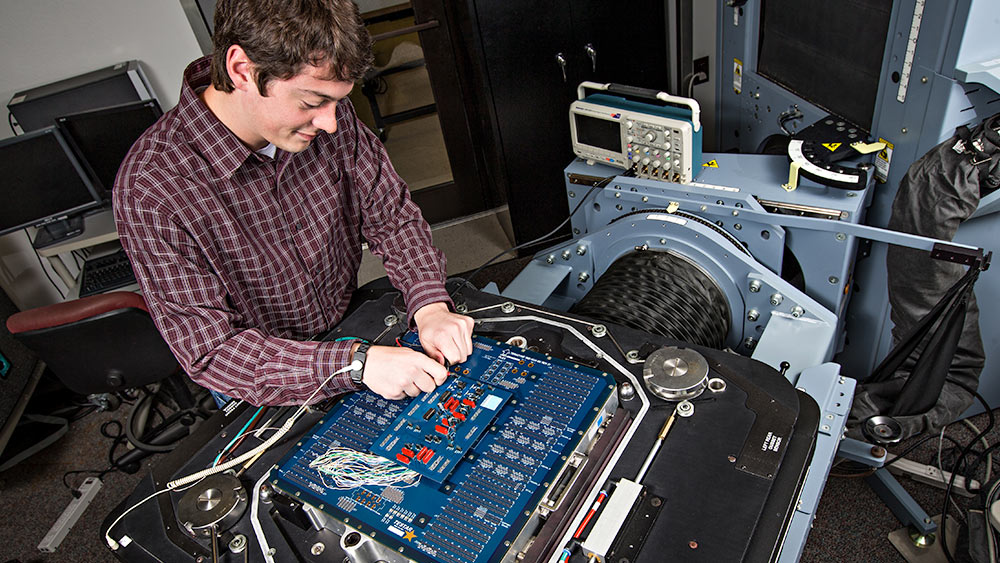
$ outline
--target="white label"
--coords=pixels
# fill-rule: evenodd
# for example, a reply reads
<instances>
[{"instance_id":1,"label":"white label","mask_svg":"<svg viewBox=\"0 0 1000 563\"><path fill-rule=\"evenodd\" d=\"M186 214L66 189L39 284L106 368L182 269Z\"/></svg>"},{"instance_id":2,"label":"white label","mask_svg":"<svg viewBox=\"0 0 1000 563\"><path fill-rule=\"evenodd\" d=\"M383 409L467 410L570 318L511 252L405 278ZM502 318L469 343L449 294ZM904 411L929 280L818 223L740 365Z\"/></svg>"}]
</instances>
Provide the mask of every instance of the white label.
<instances>
[{"instance_id":1,"label":"white label","mask_svg":"<svg viewBox=\"0 0 1000 563\"><path fill-rule=\"evenodd\" d=\"M740 94L742 89L742 82L743 66L742 62L738 59L734 59L733 82L733 88L736 94Z\"/></svg>"},{"instance_id":2,"label":"white label","mask_svg":"<svg viewBox=\"0 0 1000 563\"><path fill-rule=\"evenodd\" d=\"M482 401L481 406L486 409L490 410L494 410L502 403L502 399L495 395L489 395Z\"/></svg>"}]
</instances>

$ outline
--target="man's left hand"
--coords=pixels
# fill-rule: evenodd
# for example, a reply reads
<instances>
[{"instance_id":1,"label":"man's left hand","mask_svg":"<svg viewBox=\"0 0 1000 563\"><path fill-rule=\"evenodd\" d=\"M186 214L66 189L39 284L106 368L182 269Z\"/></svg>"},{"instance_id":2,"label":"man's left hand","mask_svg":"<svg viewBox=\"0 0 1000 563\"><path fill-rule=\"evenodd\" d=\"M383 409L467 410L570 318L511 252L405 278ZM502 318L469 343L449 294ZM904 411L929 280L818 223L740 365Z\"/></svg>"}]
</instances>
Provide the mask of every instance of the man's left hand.
<instances>
[{"instance_id":1,"label":"man's left hand","mask_svg":"<svg viewBox=\"0 0 1000 563\"><path fill-rule=\"evenodd\" d=\"M452 364L464 362L472 352L472 343L471 339L474 323L472 318L451 312L446 303L440 302L426 305L418 310L414 315L421 344L427 355L443 365L446 361Z\"/></svg>"}]
</instances>

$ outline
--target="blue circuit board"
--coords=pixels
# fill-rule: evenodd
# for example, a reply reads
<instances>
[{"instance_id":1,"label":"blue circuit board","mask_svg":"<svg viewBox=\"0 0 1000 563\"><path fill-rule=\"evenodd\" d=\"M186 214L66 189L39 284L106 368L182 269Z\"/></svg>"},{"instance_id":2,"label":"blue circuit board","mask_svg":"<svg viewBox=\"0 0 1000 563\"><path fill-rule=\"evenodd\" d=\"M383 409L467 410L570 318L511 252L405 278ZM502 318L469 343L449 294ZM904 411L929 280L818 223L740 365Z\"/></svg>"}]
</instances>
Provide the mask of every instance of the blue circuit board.
<instances>
[{"instance_id":1,"label":"blue circuit board","mask_svg":"<svg viewBox=\"0 0 1000 563\"><path fill-rule=\"evenodd\" d=\"M371 452L395 461L424 476L440 483L444 481L486 429L512 394L491 385L456 375L432 392L420 395L373 444Z\"/></svg>"},{"instance_id":2,"label":"blue circuit board","mask_svg":"<svg viewBox=\"0 0 1000 563\"><path fill-rule=\"evenodd\" d=\"M483 563L500 561L505 552L504 542L514 539L544 492L542 485L554 479L564 459L582 439L582 430L591 427L615 386L612 375L480 337L473 337L474 351L469 360L451 368L454 377L432 393L400 401L389 401L367 390L344 396L279 465L272 483L279 489L292 494L415 561L451 563ZM335 446L381 455L421 474L420 482L413 486L363 486L345 490L332 488L309 463ZM432 471L430 463L419 462L417 454L430 444L440 465ZM443 417L454 425L452 442L436 429ZM408 332L401 344L418 347L415 335ZM405 444L409 453L407 464L397 457Z\"/></svg>"}]
</instances>

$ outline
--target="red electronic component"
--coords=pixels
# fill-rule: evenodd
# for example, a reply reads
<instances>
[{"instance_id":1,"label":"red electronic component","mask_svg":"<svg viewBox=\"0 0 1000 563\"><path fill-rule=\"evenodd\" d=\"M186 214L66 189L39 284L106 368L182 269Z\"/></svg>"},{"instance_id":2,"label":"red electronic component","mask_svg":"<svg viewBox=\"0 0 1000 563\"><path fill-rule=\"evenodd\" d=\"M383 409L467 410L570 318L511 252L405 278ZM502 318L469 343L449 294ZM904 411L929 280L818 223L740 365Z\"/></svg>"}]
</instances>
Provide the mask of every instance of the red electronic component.
<instances>
[{"instance_id":1,"label":"red electronic component","mask_svg":"<svg viewBox=\"0 0 1000 563\"><path fill-rule=\"evenodd\" d=\"M401 454L410 458L414 457L414 451L404 446L401 450Z\"/></svg>"},{"instance_id":2,"label":"red electronic component","mask_svg":"<svg viewBox=\"0 0 1000 563\"><path fill-rule=\"evenodd\" d=\"M439 433L444 435L448 435L448 429L443 426L439 425L435 425L435 430Z\"/></svg>"},{"instance_id":3,"label":"red electronic component","mask_svg":"<svg viewBox=\"0 0 1000 563\"><path fill-rule=\"evenodd\" d=\"M442 418L441 421L441 425L445 426L446 427L450 426L450 425L447 418Z\"/></svg>"},{"instance_id":4,"label":"red electronic component","mask_svg":"<svg viewBox=\"0 0 1000 563\"><path fill-rule=\"evenodd\" d=\"M428 464L434 455L435 451L428 449L423 459L422 460L424 464Z\"/></svg>"},{"instance_id":5,"label":"red electronic component","mask_svg":"<svg viewBox=\"0 0 1000 563\"><path fill-rule=\"evenodd\" d=\"M459 412L457 412L453 413L453 415L457 420L463 421L466 419L465 415Z\"/></svg>"},{"instance_id":6,"label":"red electronic component","mask_svg":"<svg viewBox=\"0 0 1000 563\"><path fill-rule=\"evenodd\" d=\"M463 399L462 402L463 405L474 408L476 406L474 402L468 399Z\"/></svg>"},{"instance_id":7,"label":"red electronic component","mask_svg":"<svg viewBox=\"0 0 1000 563\"><path fill-rule=\"evenodd\" d=\"M400 453L395 456L400 463L407 464L410 462L410 458L407 457Z\"/></svg>"}]
</instances>

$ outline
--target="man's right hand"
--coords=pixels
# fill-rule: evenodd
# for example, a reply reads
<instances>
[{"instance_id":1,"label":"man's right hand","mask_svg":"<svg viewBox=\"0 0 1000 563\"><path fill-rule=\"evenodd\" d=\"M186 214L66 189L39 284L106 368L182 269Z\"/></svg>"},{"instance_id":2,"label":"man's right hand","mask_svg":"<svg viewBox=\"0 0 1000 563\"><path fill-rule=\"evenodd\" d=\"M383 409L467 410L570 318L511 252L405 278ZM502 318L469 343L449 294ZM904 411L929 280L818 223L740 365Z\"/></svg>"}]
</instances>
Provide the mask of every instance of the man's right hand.
<instances>
[{"instance_id":1,"label":"man's right hand","mask_svg":"<svg viewBox=\"0 0 1000 563\"><path fill-rule=\"evenodd\" d=\"M405 347L373 346L368 351L362 381L370 390L387 399L394 400L401 399L406 396L415 397L422 392L429 392L445 382L449 373L448 369L423 353Z\"/></svg>"}]
</instances>

